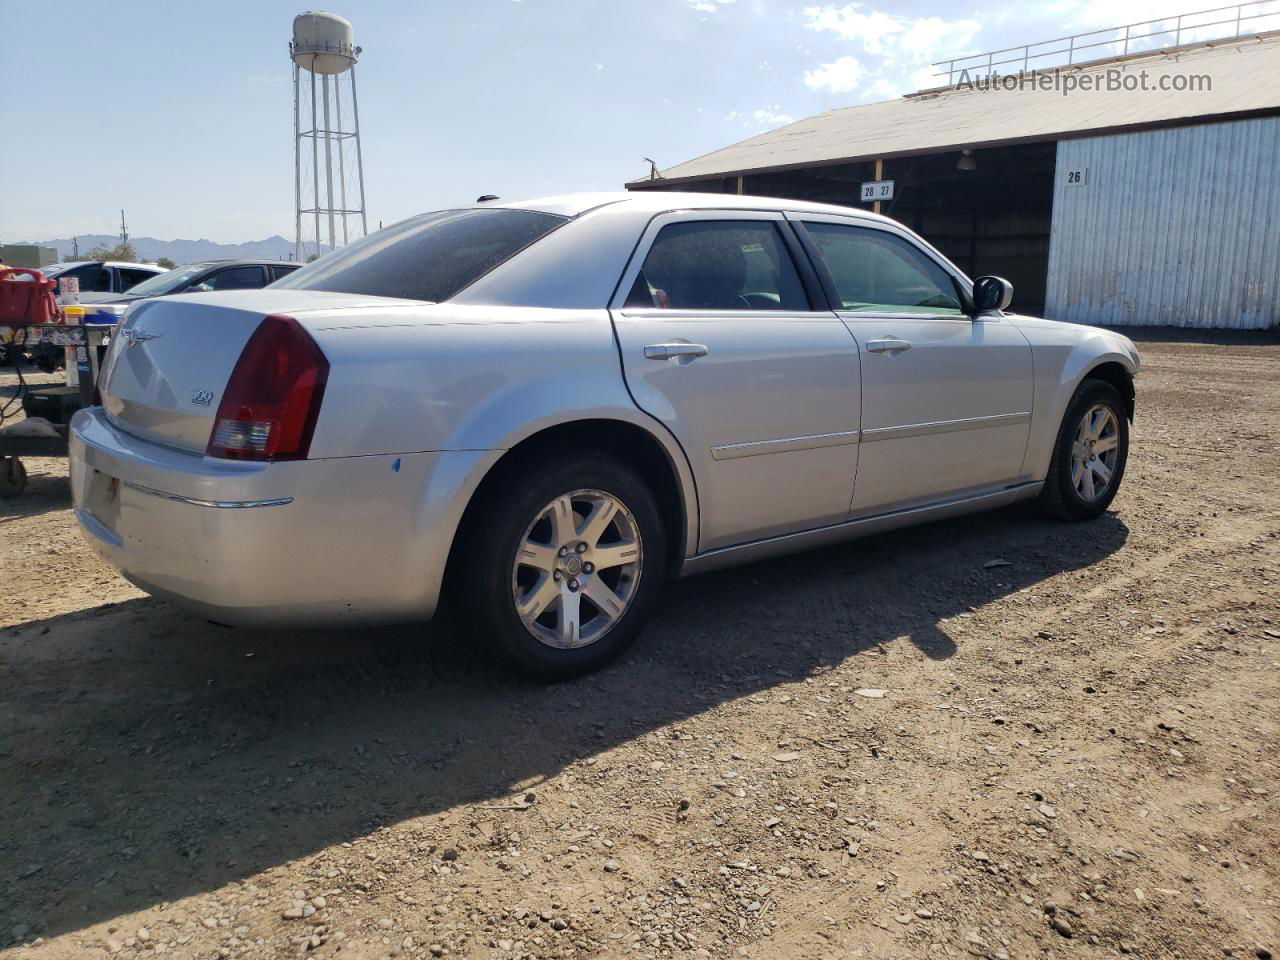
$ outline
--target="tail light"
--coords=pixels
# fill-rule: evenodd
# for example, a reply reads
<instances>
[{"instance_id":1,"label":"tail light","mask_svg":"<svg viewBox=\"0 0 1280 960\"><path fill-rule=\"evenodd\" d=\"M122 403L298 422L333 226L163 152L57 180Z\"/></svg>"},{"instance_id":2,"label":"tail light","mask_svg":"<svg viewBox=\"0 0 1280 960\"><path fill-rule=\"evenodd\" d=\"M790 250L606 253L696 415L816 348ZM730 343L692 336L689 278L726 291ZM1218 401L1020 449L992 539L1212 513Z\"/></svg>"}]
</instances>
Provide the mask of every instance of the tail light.
<instances>
[{"instance_id":1,"label":"tail light","mask_svg":"<svg viewBox=\"0 0 1280 960\"><path fill-rule=\"evenodd\" d=\"M329 371L329 363L309 334L292 317L267 316L251 336L238 359L218 409L207 450L209 456L243 460L295 460L307 458Z\"/></svg>"}]
</instances>

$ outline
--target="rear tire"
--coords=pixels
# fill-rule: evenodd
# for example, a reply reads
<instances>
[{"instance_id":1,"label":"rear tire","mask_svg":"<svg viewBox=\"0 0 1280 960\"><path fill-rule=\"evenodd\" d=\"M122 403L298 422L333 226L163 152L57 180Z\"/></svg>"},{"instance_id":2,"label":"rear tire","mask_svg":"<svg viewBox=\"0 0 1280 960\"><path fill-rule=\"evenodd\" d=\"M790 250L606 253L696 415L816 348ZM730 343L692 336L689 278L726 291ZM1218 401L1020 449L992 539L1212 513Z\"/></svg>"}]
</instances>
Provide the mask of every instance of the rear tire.
<instances>
[{"instance_id":1,"label":"rear tire","mask_svg":"<svg viewBox=\"0 0 1280 960\"><path fill-rule=\"evenodd\" d=\"M508 467L470 511L453 549L455 584L462 601L464 622L478 627L517 671L540 680L563 680L598 669L627 650L645 624L658 597L666 567L666 538L656 500L645 482L628 465L606 453L591 451L549 452L536 465L528 461Z\"/></svg>"},{"instance_id":2,"label":"rear tire","mask_svg":"<svg viewBox=\"0 0 1280 960\"><path fill-rule=\"evenodd\" d=\"M1072 521L1088 520L1101 515L1111 503L1119 489L1127 462L1129 442L1129 426L1124 402L1115 387L1101 380L1085 379L1077 390L1068 406L1058 433L1046 481L1040 496L1040 504L1044 512L1054 518Z\"/></svg>"}]
</instances>

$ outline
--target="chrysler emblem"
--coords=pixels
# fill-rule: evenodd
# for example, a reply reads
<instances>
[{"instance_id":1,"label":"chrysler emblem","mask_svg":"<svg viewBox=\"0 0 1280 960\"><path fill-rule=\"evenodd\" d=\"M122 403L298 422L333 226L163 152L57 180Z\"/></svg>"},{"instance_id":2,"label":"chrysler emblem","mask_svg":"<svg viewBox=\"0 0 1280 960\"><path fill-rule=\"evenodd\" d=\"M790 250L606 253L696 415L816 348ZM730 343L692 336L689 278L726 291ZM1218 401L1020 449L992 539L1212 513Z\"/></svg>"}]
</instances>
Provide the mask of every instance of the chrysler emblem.
<instances>
[{"instance_id":1,"label":"chrysler emblem","mask_svg":"<svg viewBox=\"0 0 1280 960\"><path fill-rule=\"evenodd\" d=\"M143 342L159 338L163 334L148 333L140 329L134 328L126 328L121 334L126 343L127 347L132 347Z\"/></svg>"}]
</instances>

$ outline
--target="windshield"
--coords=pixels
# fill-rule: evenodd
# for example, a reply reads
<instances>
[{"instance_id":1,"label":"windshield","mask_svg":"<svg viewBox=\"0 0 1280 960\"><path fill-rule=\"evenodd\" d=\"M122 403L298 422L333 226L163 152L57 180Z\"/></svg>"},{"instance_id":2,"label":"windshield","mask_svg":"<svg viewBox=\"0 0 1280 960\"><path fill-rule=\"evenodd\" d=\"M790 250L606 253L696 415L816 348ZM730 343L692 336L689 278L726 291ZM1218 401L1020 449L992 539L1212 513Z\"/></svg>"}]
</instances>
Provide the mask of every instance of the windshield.
<instances>
[{"instance_id":1,"label":"windshield","mask_svg":"<svg viewBox=\"0 0 1280 960\"><path fill-rule=\"evenodd\" d=\"M427 214L396 224L331 253L269 286L273 288L307 289L437 302L445 301L507 259L567 221L565 217L535 211L495 208L445 211Z\"/></svg>"},{"instance_id":2,"label":"windshield","mask_svg":"<svg viewBox=\"0 0 1280 960\"><path fill-rule=\"evenodd\" d=\"M128 289L129 297L149 297L169 294L184 287L196 276L208 269L207 263L181 267L152 277Z\"/></svg>"}]
</instances>

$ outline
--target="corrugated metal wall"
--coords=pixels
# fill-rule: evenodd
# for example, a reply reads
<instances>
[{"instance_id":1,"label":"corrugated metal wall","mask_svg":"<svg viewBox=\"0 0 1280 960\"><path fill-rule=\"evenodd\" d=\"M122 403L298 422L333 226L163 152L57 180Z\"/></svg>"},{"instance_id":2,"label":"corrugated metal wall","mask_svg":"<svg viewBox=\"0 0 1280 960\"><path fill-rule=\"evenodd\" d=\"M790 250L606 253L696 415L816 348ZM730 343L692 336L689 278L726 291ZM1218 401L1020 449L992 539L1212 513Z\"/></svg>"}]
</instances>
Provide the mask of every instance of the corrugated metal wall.
<instances>
[{"instance_id":1,"label":"corrugated metal wall","mask_svg":"<svg viewBox=\"0 0 1280 960\"><path fill-rule=\"evenodd\" d=\"M1280 328L1280 116L1058 142L1046 310L1051 319L1105 325L1157 325L1249 329ZM1072 186L1066 181L1070 170L1087 170L1084 185Z\"/></svg>"}]
</instances>

